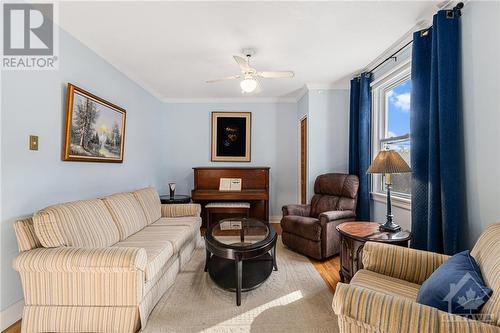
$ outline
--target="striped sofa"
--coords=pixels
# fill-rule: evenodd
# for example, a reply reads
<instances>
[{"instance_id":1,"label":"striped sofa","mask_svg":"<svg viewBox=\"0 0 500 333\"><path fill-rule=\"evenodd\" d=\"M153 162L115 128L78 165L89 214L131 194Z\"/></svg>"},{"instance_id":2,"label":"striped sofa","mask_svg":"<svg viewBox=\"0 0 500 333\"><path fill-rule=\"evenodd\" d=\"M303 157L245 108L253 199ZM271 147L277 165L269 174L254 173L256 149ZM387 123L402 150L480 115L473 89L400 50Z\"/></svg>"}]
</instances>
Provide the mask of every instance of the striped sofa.
<instances>
[{"instance_id":1,"label":"striped sofa","mask_svg":"<svg viewBox=\"0 0 500 333\"><path fill-rule=\"evenodd\" d=\"M162 205L157 192L153 187L132 192L115 194L104 198L60 204L41 209L30 218L16 221L15 228L20 253L13 263L13 268L20 273L25 301L22 322L22 332L135 332L145 327L149 314L164 293L172 284L181 267L189 261L195 249L201 242L200 227L200 206L196 204Z\"/></svg>"},{"instance_id":2,"label":"striped sofa","mask_svg":"<svg viewBox=\"0 0 500 333\"><path fill-rule=\"evenodd\" d=\"M416 303L417 294L421 285L449 256L379 243L369 242L365 244L363 255L364 269L357 272L349 284L338 283L333 301L333 308L339 319L340 332L358 333L363 332L417 333L429 332L434 333L444 332L469 333L500 333L500 224L493 224L485 230L471 252L481 268L484 281L494 292L481 311L481 321L468 319Z\"/></svg>"}]
</instances>

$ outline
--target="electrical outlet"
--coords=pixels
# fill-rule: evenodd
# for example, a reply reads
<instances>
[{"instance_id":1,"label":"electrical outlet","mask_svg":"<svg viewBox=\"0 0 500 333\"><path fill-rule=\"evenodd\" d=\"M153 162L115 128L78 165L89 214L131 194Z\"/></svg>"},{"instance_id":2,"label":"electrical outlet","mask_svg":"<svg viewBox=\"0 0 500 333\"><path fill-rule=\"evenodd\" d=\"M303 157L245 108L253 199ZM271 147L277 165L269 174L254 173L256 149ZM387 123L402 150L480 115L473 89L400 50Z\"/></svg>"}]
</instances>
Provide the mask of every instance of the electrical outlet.
<instances>
[{"instance_id":1,"label":"electrical outlet","mask_svg":"<svg viewBox=\"0 0 500 333\"><path fill-rule=\"evenodd\" d=\"M32 135L30 135L29 138L29 149L35 151L39 150L38 149L38 136Z\"/></svg>"}]
</instances>

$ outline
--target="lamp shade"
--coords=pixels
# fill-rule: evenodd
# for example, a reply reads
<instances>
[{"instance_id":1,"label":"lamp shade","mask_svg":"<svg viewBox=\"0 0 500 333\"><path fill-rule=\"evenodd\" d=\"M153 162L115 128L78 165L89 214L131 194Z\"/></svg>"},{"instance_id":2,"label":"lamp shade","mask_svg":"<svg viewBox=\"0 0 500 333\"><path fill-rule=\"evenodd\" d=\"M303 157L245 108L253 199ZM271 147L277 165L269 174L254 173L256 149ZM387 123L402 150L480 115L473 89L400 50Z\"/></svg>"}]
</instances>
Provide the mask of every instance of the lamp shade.
<instances>
[{"instance_id":1,"label":"lamp shade","mask_svg":"<svg viewBox=\"0 0 500 333\"><path fill-rule=\"evenodd\" d=\"M384 150L380 151L374 160L371 164L367 171L368 174L376 174L381 173L381 174L404 173L411 172L411 169L398 152L391 150Z\"/></svg>"}]
</instances>

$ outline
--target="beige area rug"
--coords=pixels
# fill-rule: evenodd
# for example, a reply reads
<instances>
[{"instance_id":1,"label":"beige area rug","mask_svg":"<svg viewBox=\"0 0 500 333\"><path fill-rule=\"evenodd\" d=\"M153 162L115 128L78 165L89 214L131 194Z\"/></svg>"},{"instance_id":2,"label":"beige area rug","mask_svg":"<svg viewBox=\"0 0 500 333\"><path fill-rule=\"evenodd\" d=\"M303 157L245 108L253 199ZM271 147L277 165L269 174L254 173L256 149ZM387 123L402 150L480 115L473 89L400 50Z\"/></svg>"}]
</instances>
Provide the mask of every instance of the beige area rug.
<instances>
[{"instance_id":1,"label":"beige area rug","mask_svg":"<svg viewBox=\"0 0 500 333\"><path fill-rule=\"evenodd\" d=\"M258 288L242 294L242 306L236 307L235 293L220 289L203 270L205 259L205 249L197 249L192 259L178 275L173 286L165 294L151 314L144 332L148 333L171 332L229 332L233 333L258 332L338 332L337 320L331 306L333 296L328 287L308 259L285 248L278 238L277 253L278 271L272 273L268 280Z\"/></svg>"}]
</instances>

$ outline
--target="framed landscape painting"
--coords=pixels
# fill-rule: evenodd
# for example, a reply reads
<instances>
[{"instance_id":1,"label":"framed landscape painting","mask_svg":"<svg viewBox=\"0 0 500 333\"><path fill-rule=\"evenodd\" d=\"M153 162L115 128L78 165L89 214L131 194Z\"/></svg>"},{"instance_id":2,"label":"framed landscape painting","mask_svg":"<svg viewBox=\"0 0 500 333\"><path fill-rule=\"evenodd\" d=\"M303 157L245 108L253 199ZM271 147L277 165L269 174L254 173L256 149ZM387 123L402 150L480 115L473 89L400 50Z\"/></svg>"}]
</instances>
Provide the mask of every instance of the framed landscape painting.
<instances>
[{"instance_id":1,"label":"framed landscape painting","mask_svg":"<svg viewBox=\"0 0 500 333\"><path fill-rule=\"evenodd\" d=\"M63 160L68 161L109 162L119 163L123 162L124 143L126 116L126 111L119 107L80 88L68 83L67 98L65 141L63 155Z\"/></svg>"},{"instance_id":2,"label":"framed landscape painting","mask_svg":"<svg viewBox=\"0 0 500 333\"><path fill-rule=\"evenodd\" d=\"M212 112L212 138L211 161L237 162L250 162L251 128L251 112Z\"/></svg>"}]
</instances>

